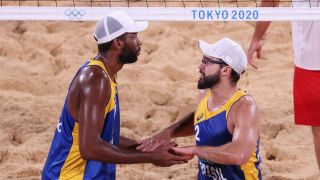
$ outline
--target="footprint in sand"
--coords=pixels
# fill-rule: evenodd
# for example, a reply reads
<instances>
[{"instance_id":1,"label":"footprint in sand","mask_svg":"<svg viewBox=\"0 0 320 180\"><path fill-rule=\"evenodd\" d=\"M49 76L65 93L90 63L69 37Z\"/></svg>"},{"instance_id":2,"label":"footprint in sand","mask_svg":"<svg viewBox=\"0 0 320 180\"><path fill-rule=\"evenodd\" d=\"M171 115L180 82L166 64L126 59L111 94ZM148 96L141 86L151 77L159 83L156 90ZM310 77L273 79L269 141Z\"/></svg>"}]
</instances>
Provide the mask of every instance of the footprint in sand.
<instances>
[{"instance_id":1,"label":"footprint in sand","mask_svg":"<svg viewBox=\"0 0 320 180\"><path fill-rule=\"evenodd\" d=\"M263 132L267 137L267 140L276 139L278 135L281 131L285 129L285 127L286 127L284 123L277 124L273 123L267 123L269 124L264 124L262 125L262 129L263 129L267 130Z\"/></svg>"},{"instance_id":2,"label":"footprint in sand","mask_svg":"<svg viewBox=\"0 0 320 180\"><path fill-rule=\"evenodd\" d=\"M8 157L8 151L6 148L5 150L1 150L0 153L0 165L5 163L7 161Z\"/></svg>"},{"instance_id":3,"label":"footprint in sand","mask_svg":"<svg viewBox=\"0 0 320 180\"><path fill-rule=\"evenodd\" d=\"M169 103L169 102L173 97L173 96L170 92L163 89L162 90L158 89L152 89L148 91L147 90L147 94L148 96L154 104L163 106Z\"/></svg>"},{"instance_id":4,"label":"footprint in sand","mask_svg":"<svg viewBox=\"0 0 320 180\"><path fill-rule=\"evenodd\" d=\"M0 56L1 56L5 57L7 54L7 50L5 50L5 49L0 47Z\"/></svg>"},{"instance_id":5,"label":"footprint in sand","mask_svg":"<svg viewBox=\"0 0 320 180\"><path fill-rule=\"evenodd\" d=\"M149 55L150 55L159 49L159 45L152 43L148 43L148 44L144 49L145 52Z\"/></svg>"},{"instance_id":6,"label":"footprint in sand","mask_svg":"<svg viewBox=\"0 0 320 180\"><path fill-rule=\"evenodd\" d=\"M296 160L297 159L296 155L291 153L287 151L284 150L286 149L281 149L281 147L275 146L272 144L266 144L266 151L265 156L267 160L272 161L287 161L288 159L292 160Z\"/></svg>"},{"instance_id":7,"label":"footprint in sand","mask_svg":"<svg viewBox=\"0 0 320 180\"><path fill-rule=\"evenodd\" d=\"M61 25L60 26L61 22L52 22L48 23L46 27L48 29L46 29L48 34L51 34L58 33L66 31L69 27L69 25Z\"/></svg>"},{"instance_id":8,"label":"footprint in sand","mask_svg":"<svg viewBox=\"0 0 320 180\"><path fill-rule=\"evenodd\" d=\"M196 39L193 38L185 35L182 35L178 40L177 44L178 48L177 50L184 51L187 49L190 49L190 47L195 47L196 45L195 46Z\"/></svg>"},{"instance_id":9,"label":"footprint in sand","mask_svg":"<svg viewBox=\"0 0 320 180\"><path fill-rule=\"evenodd\" d=\"M12 145L17 146L21 145L24 141L24 140L21 134L19 134L15 132L14 132L11 137L10 141Z\"/></svg>"},{"instance_id":10,"label":"footprint in sand","mask_svg":"<svg viewBox=\"0 0 320 180\"><path fill-rule=\"evenodd\" d=\"M146 36L149 37L155 37L155 38L159 37L159 38L165 33L165 29L160 26L162 25L158 25L158 27L157 29L157 24L155 27L154 25L154 30L152 31L146 31Z\"/></svg>"},{"instance_id":11,"label":"footprint in sand","mask_svg":"<svg viewBox=\"0 0 320 180\"><path fill-rule=\"evenodd\" d=\"M60 43L55 46L50 50L50 54L54 57L56 57L60 55L61 54L63 54L62 48L61 47L64 42L62 42Z\"/></svg>"},{"instance_id":12,"label":"footprint in sand","mask_svg":"<svg viewBox=\"0 0 320 180\"><path fill-rule=\"evenodd\" d=\"M168 65L164 66L161 70L163 73L167 74L172 81L176 81L189 79L188 76L188 74L175 66Z\"/></svg>"},{"instance_id":13,"label":"footprint in sand","mask_svg":"<svg viewBox=\"0 0 320 180\"><path fill-rule=\"evenodd\" d=\"M69 68L66 63L65 59L63 58L52 58L54 59L50 59L50 62L54 72L54 75L57 75L62 71Z\"/></svg>"},{"instance_id":14,"label":"footprint in sand","mask_svg":"<svg viewBox=\"0 0 320 180\"><path fill-rule=\"evenodd\" d=\"M44 151L36 150L38 151L29 152L31 151L23 153L24 160L25 158L28 162L33 163L40 163L44 161L42 160L45 160L47 153L48 152Z\"/></svg>"},{"instance_id":15,"label":"footprint in sand","mask_svg":"<svg viewBox=\"0 0 320 180\"><path fill-rule=\"evenodd\" d=\"M17 177L20 178L26 178L30 179L30 177L32 177L36 178L40 176L41 174L41 170L40 170L36 168L26 168L28 169L20 170L17 172Z\"/></svg>"},{"instance_id":16,"label":"footprint in sand","mask_svg":"<svg viewBox=\"0 0 320 180\"><path fill-rule=\"evenodd\" d=\"M18 22L17 26L14 28L12 32L18 34L22 35L23 34L27 31L27 28L25 24L23 23L25 22Z\"/></svg>"},{"instance_id":17,"label":"footprint in sand","mask_svg":"<svg viewBox=\"0 0 320 180\"><path fill-rule=\"evenodd\" d=\"M145 119L162 119L169 120L171 122L177 121L176 120L179 114L179 110L175 107L167 107L165 108L153 108L145 113ZM163 122L162 120L161 122Z\"/></svg>"}]
</instances>

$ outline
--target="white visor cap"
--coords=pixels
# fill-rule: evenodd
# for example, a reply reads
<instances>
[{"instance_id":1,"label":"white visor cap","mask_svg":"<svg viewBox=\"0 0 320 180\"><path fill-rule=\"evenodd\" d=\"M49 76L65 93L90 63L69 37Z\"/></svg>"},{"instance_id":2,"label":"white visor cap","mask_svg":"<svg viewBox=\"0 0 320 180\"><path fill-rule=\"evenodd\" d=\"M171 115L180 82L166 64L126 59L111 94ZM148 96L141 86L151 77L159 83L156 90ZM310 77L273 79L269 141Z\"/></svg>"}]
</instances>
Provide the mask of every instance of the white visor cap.
<instances>
[{"instance_id":1,"label":"white visor cap","mask_svg":"<svg viewBox=\"0 0 320 180\"><path fill-rule=\"evenodd\" d=\"M247 69L247 63L248 63L246 54L245 53L240 45L234 41L228 38L224 38L212 44L210 44L204 41L200 40L198 41L198 45L203 54L204 55L210 57L217 58L221 59L231 67L240 75Z\"/></svg>"},{"instance_id":2,"label":"white visor cap","mask_svg":"<svg viewBox=\"0 0 320 180\"><path fill-rule=\"evenodd\" d=\"M94 37L97 39L97 43L100 44L108 42L124 34L125 33L137 33L145 30L148 26L148 22L146 21L137 22L127 15L127 13L123 11L114 11L109 14L102 19L97 22L95 29L93 33Z\"/></svg>"}]
</instances>

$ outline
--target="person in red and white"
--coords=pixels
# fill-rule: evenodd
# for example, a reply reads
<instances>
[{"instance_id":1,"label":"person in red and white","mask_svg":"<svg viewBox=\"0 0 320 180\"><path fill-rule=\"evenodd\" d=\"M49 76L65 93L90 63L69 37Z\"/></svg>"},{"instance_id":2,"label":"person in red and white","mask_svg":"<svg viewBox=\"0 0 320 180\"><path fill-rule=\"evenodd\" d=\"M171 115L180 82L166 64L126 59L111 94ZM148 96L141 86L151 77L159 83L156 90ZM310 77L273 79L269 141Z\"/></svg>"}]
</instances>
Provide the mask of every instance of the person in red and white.
<instances>
[{"instance_id":1,"label":"person in red and white","mask_svg":"<svg viewBox=\"0 0 320 180\"><path fill-rule=\"evenodd\" d=\"M292 28L293 44L295 60L293 90L294 104L294 117L296 125L304 125L311 126L314 142L316 156L319 168L320 168L320 53L319 49L320 45L320 21L297 21L292 23ZM250 46L247 53L248 61L254 68L258 68L253 58L254 53L257 53L257 58L261 58L262 38L269 26L271 22L257 22ZM301 1L293 1L292 3L293 7L320 7L320 1L307 1L303 0ZM279 6L279 0L262 0L260 6L265 7Z\"/></svg>"}]
</instances>

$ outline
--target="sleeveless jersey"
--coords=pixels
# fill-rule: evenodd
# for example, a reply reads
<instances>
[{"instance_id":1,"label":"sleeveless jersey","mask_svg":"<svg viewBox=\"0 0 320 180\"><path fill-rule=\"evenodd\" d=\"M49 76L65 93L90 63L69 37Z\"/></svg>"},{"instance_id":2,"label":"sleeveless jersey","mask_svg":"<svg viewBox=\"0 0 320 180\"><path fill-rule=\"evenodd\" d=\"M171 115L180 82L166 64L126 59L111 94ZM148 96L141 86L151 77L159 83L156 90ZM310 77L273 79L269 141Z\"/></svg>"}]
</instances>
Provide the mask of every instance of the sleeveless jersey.
<instances>
[{"instance_id":1,"label":"sleeveless jersey","mask_svg":"<svg viewBox=\"0 0 320 180\"><path fill-rule=\"evenodd\" d=\"M58 123L49 153L42 174L42 180L61 179L61 180L68 179L104 179L106 180L115 179L116 173L116 168L115 164L106 163L90 160L85 160L81 158L79 147L79 125L72 117L69 112L66 98L59 122ZM120 136L120 114L116 83L112 81L108 75L111 87L111 94L110 99L105 109L105 120L103 130L100 137L105 141L118 147ZM98 66L104 70L107 75L107 71L102 62L95 60L90 60L81 66L78 72L83 68L89 66Z\"/></svg>"},{"instance_id":2,"label":"sleeveless jersey","mask_svg":"<svg viewBox=\"0 0 320 180\"><path fill-rule=\"evenodd\" d=\"M214 111L208 111L208 100L212 95L210 91L200 102L196 111L194 120L194 124L196 143L197 146L220 146L225 144L231 142L233 135L229 131L227 127L227 120L228 114L233 104L239 100L242 97L246 95L246 92L242 90L238 90L226 103L218 109ZM242 179L251 180L261 179L261 174L259 166L260 162L261 162L259 154L259 139L257 144L248 162L240 166L236 165L227 165L219 164L203 159L199 158L198 163L198 179L201 180L213 179L220 180L238 180Z\"/></svg>"}]
</instances>

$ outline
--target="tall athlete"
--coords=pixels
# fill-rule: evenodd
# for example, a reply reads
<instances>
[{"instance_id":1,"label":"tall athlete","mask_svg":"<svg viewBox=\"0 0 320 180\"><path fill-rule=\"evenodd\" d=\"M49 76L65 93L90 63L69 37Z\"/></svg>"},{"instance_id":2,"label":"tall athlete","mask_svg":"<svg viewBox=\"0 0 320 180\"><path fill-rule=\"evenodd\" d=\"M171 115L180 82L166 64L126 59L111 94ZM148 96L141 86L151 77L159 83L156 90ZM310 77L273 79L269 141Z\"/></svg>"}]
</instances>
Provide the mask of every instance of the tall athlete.
<instances>
[{"instance_id":1,"label":"tall athlete","mask_svg":"<svg viewBox=\"0 0 320 180\"><path fill-rule=\"evenodd\" d=\"M174 147L174 151L178 154L199 156L198 165L199 166L198 179L230 179L234 180L241 179L261 179L261 174L259 166L260 162L259 149L259 113L255 102L253 98L243 90L240 89L236 86L240 76L246 69L247 65L247 58L241 46L228 38L224 38L211 45L203 41L199 41L199 46L203 54L203 59L199 68L201 75L198 84L198 89L210 89L210 91L202 97L195 112L190 113L180 121L152 137L142 141L144 143L136 148L145 151L152 150L160 145L170 141L174 137L186 136L195 134L196 145L182 148Z\"/></svg>"},{"instance_id":2,"label":"tall athlete","mask_svg":"<svg viewBox=\"0 0 320 180\"><path fill-rule=\"evenodd\" d=\"M136 62L141 48L141 43L137 37L137 33L147 28L147 22L134 22L125 12L115 12L108 15L97 23L94 33L98 46L98 54L93 58L89 60L79 69L71 83L69 89L58 125L56 129L49 154L42 173L42 179L115 179L116 173L116 168L115 164L122 163L151 163L161 166L169 166L174 164L186 162L188 158L175 155L168 151L175 143L170 143L155 150L149 153L143 153L131 148L137 145L136 141L120 136L120 117L119 100L117 90L116 73L122 69L123 65Z\"/></svg>"},{"instance_id":3,"label":"tall athlete","mask_svg":"<svg viewBox=\"0 0 320 180\"><path fill-rule=\"evenodd\" d=\"M319 170L320 170L320 95L319 93L320 89L320 58L319 60L320 52L318 48L320 45L319 41L320 35L320 21L292 21L292 40L295 59L294 64L293 89L294 121L296 125L302 125L311 126L311 130L313 135L314 144L314 148ZM249 63L255 68L257 68L257 64L253 56L256 52L258 58L262 57L261 56L263 44L262 43L264 34L265 34L271 22L266 21L256 22L255 30L247 53L248 55ZM298 0L300 1L292 1L292 7L316 8L320 8L320 1ZM268 7L279 6L280 0L262 0L260 6L263 7Z\"/></svg>"}]
</instances>

